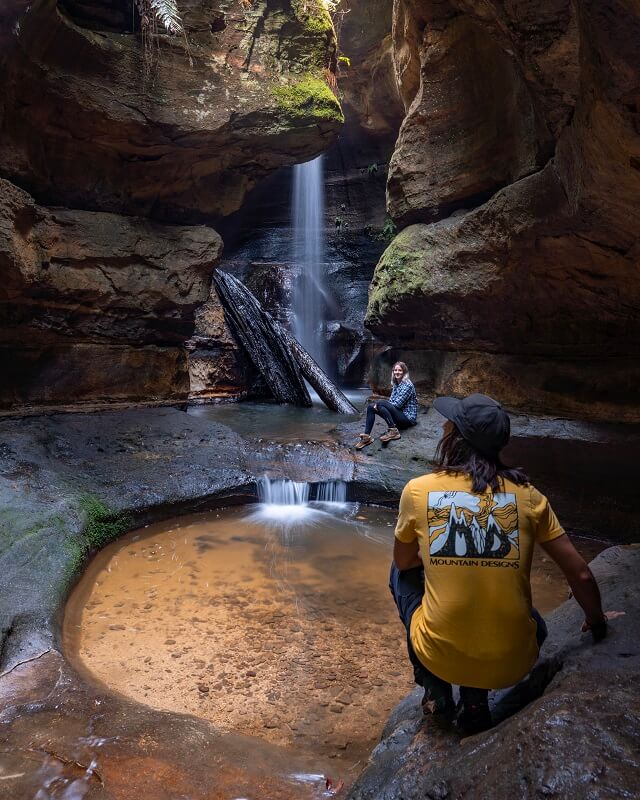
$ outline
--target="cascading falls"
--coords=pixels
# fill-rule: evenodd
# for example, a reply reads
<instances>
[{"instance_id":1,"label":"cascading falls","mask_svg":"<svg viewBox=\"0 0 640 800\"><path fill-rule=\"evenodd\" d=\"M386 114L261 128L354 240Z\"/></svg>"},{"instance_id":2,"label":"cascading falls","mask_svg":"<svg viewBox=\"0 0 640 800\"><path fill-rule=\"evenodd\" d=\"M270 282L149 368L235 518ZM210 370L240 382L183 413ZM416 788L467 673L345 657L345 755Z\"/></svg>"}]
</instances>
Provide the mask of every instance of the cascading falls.
<instances>
[{"instance_id":1,"label":"cascading falls","mask_svg":"<svg viewBox=\"0 0 640 800\"><path fill-rule=\"evenodd\" d=\"M316 501L321 502L344 504L347 498L347 486L345 482L341 480L323 481L317 485L316 494Z\"/></svg>"},{"instance_id":2,"label":"cascading falls","mask_svg":"<svg viewBox=\"0 0 640 800\"><path fill-rule=\"evenodd\" d=\"M249 517L256 521L271 521L286 526L305 520L310 522L313 518L330 513L340 513L346 503L347 487L345 481L335 480L320 482L314 485L304 482L298 482L287 479L274 479L264 476L257 480L257 492L260 503L257 509Z\"/></svg>"},{"instance_id":3,"label":"cascading falls","mask_svg":"<svg viewBox=\"0 0 640 800\"><path fill-rule=\"evenodd\" d=\"M323 329L324 315L327 304L324 274L325 244L325 221L323 159L322 155L309 162L294 166L293 177L292 218L293 228L293 261L301 270L294 298L294 335L326 373L328 367Z\"/></svg>"},{"instance_id":4,"label":"cascading falls","mask_svg":"<svg viewBox=\"0 0 640 800\"><path fill-rule=\"evenodd\" d=\"M270 505L301 506L306 505L309 499L310 491L310 485L305 482L297 482L286 479L273 479L263 476L257 480L257 490L258 498L261 503Z\"/></svg>"}]
</instances>

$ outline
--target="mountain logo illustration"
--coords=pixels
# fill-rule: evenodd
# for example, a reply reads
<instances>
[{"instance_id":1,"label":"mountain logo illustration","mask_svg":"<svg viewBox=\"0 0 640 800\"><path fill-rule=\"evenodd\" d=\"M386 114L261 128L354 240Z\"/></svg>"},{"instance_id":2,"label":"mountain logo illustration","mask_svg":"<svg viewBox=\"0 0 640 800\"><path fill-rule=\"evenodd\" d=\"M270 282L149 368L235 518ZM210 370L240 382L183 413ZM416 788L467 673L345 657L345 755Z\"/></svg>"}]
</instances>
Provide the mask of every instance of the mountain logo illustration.
<instances>
[{"instance_id":1,"label":"mountain logo illustration","mask_svg":"<svg viewBox=\"0 0 640 800\"><path fill-rule=\"evenodd\" d=\"M515 493L499 493L481 496L463 492L430 492L428 496L429 550L430 556L441 557L519 560L518 512Z\"/></svg>"}]
</instances>

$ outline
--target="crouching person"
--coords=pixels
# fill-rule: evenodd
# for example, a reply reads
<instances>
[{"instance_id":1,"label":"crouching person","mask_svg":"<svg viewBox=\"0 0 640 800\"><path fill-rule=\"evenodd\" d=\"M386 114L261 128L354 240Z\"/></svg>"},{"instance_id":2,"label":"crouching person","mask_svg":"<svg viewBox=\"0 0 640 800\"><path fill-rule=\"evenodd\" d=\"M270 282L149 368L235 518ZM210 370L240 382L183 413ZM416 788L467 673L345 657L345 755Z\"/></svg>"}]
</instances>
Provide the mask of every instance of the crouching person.
<instances>
[{"instance_id":1,"label":"crouching person","mask_svg":"<svg viewBox=\"0 0 640 800\"><path fill-rule=\"evenodd\" d=\"M607 618L603 612L598 587L590 570L568 538L545 497L532 485L522 471L505 466L499 453L509 440L510 418L496 401L476 393L464 399L437 398L433 406L447 418L436 453L433 472L410 481L402 493L389 586L407 631L408 650L417 683L424 687L424 712L457 715L457 725L465 733L473 733L491 726L487 690L513 686L532 669L547 631L543 620L531 605L530 573L534 546L537 542L560 567L585 614L584 630L590 629L596 639L606 635ZM454 708L451 683L460 685L460 703Z\"/></svg>"}]
</instances>

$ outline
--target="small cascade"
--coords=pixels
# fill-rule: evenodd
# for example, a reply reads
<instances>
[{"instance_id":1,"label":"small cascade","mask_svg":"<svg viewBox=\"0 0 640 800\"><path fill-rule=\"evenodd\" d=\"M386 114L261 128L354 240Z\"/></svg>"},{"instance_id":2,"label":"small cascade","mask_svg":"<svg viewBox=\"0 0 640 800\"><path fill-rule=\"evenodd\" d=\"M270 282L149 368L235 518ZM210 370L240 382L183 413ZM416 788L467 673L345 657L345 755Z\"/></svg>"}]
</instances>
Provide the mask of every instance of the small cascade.
<instances>
[{"instance_id":1,"label":"small cascade","mask_svg":"<svg viewBox=\"0 0 640 800\"><path fill-rule=\"evenodd\" d=\"M345 504L347 497L347 486L345 482L341 480L330 480L317 484L316 493L316 500L319 502Z\"/></svg>"},{"instance_id":2,"label":"small cascade","mask_svg":"<svg viewBox=\"0 0 640 800\"><path fill-rule=\"evenodd\" d=\"M257 492L260 503L256 510L249 517L256 521L270 521L286 527L304 520L308 521L328 515L337 514L342 517L344 513L347 493L346 482L339 480L331 480L313 484L285 479L274 479L264 476L257 480Z\"/></svg>"},{"instance_id":3,"label":"small cascade","mask_svg":"<svg viewBox=\"0 0 640 800\"><path fill-rule=\"evenodd\" d=\"M303 482L298 482L287 479L270 479L265 475L257 480L257 488L258 498L261 503L269 505L292 506L302 506L308 504L310 493L310 484Z\"/></svg>"}]
</instances>

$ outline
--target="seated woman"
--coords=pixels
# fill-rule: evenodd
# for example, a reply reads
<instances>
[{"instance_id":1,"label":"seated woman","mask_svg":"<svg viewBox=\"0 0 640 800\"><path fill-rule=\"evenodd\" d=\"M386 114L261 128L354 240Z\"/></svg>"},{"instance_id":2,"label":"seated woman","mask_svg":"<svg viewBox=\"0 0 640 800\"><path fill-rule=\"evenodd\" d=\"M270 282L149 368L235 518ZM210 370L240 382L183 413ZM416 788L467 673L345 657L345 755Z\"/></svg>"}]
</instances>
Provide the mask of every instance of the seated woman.
<instances>
[{"instance_id":1,"label":"seated woman","mask_svg":"<svg viewBox=\"0 0 640 800\"><path fill-rule=\"evenodd\" d=\"M359 450L374 442L371 434L375 421L375 415L379 416L387 423L388 429L386 433L380 436L380 441L387 442L401 438L400 430L409 428L417 424L417 400L415 388L409 377L409 371L407 365L403 362L397 362L393 365L391 380L392 391L389 400L378 400L368 405L364 433L360 434L359 439L354 448Z\"/></svg>"}]
</instances>

